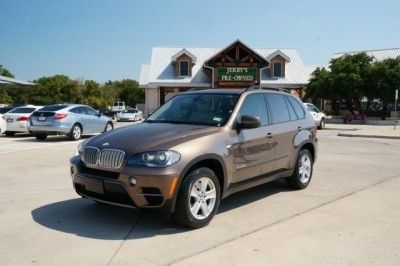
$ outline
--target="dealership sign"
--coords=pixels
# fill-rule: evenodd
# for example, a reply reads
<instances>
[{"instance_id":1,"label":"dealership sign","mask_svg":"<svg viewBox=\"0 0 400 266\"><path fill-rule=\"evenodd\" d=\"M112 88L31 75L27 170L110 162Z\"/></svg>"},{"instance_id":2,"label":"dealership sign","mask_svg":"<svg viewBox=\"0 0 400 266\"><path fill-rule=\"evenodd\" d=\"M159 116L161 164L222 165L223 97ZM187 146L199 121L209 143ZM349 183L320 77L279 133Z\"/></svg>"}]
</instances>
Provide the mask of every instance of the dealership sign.
<instances>
[{"instance_id":1,"label":"dealership sign","mask_svg":"<svg viewBox=\"0 0 400 266\"><path fill-rule=\"evenodd\" d=\"M232 82L239 81L255 81L257 78L257 68L253 67L221 67L217 69L217 80L220 81L234 81Z\"/></svg>"}]
</instances>

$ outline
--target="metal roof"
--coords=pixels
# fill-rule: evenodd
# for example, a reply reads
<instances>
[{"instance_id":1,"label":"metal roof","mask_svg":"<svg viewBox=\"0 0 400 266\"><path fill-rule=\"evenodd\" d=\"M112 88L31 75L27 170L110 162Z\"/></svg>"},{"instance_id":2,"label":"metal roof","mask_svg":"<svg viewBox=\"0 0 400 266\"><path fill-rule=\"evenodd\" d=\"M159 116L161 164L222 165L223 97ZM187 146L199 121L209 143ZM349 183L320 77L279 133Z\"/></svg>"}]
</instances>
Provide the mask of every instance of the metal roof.
<instances>
[{"instance_id":1,"label":"metal roof","mask_svg":"<svg viewBox=\"0 0 400 266\"><path fill-rule=\"evenodd\" d=\"M351 55L363 52L370 56L373 56L375 60L380 61L390 58L397 59L395 58L400 59L400 48L391 48L387 49L384 49L357 51L343 52L335 53L333 57L334 58L338 58L345 55Z\"/></svg>"},{"instance_id":2,"label":"metal roof","mask_svg":"<svg viewBox=\"0 0 400 266\"><path fill-rule=\"evenodd\" d=\"M141 87L174 86L199 87L211 87L211 80L203 70L203 63L225 48L176 47L156 47L152 49L151 63L148 65L142 65L140 79L139 83ZM261 86L266 87L292 87L303 86L308 83L311 74L310 67L304 64L295 49L283 48L254 48L253 50L265 59L270 55L279 51L291 60L286 62L285 77L281 78L270 77L267 69L261 70ZM177 77L175 71L171 58L184 49L197 57L197 63L192 67L192 77Z\"/></svg>"},{"instance_id":3,"label":"metal roof","mask_svg":"<svg viewBox=\"0 0 400 266\"><path fill-rule=\"evenodd\" d=\"M37 85L36 83L32 83L27 81L20 80L13 78L6 77L4 76L0 76L0 83L5 84L13 84L29 86L33 86Z\"/></svg>"}]
</instances>

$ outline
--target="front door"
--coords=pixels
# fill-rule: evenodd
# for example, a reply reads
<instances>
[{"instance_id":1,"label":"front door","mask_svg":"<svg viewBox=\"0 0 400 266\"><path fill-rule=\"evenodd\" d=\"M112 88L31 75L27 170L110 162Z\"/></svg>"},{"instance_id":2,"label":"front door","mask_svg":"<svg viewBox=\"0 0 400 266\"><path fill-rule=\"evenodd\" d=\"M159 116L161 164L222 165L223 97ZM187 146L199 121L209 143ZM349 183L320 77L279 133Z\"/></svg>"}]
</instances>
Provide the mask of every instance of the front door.
<instances>
[{"instance_id":1,"label":"front door","mask_svg":"<svg viewBox=\"0 0 400 266\"><path fill-rule=\"evenodd\" d=\"M275 142L274 137L269 134L269 126L268 115L265 101L262 93L255 93L247 96L242 105L236 121L239 122L242 115L255 116L260 119L261 125L259 128L240 130L235 137L231 147L233 160L234 171L233 176L233 183L241 182L253 177L260 176L264 170L269 171L273 171L273 166Z\"/></svg>"}]
</instances>

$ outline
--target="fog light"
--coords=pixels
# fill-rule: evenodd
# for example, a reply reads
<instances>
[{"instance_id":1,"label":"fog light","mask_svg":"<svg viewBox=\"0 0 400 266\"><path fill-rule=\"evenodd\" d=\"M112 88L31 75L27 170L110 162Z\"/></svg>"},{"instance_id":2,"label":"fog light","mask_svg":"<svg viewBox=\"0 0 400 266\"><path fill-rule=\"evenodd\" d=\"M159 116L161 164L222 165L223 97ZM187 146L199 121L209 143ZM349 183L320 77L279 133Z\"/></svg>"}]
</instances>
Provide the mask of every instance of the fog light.
<instances>
[{"instance_id":1,"label":"fog light","mask_svg":"<svg viewBox=\"0 0 400 266\"><path fill-rule=\"evenodd\" d=\"M137 180L133 177L132 177L129 179L130 185L135 186L137 184Z\"/></svg>"}]
</instances>

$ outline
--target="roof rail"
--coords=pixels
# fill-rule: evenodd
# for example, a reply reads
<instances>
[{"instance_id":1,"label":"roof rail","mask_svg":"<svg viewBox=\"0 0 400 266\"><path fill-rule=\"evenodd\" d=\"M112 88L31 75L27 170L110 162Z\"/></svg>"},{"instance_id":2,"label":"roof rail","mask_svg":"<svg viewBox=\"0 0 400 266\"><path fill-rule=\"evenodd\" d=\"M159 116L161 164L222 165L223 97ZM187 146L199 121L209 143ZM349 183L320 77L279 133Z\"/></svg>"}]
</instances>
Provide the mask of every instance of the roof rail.
<instances>
[{"instance_id":1,"label":"roof rail","mask_svg":"<svg viewBox=\"0 0 400 266\"><path fill-rule=\"evenodd\" d=\"M253 90L268 90L279 91L291 94L291 91L287 89L281 88L263 88L259 85L252 85L250 86L243 91L245 92Z\"/></svg>"},{"instance_id":2,"label":"roof rail","mask_svg":"<svg viewBox=\"0 0 400 266\"><path fill-rule=\"evenodd\" d=\"M254 84L250 86L244 90L244 92L252 90L261 90L262 89L260 85L256 85Z\"/></svg>"}]
</instances>

